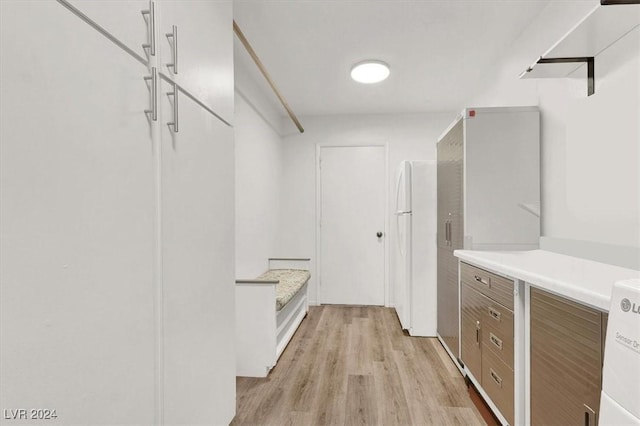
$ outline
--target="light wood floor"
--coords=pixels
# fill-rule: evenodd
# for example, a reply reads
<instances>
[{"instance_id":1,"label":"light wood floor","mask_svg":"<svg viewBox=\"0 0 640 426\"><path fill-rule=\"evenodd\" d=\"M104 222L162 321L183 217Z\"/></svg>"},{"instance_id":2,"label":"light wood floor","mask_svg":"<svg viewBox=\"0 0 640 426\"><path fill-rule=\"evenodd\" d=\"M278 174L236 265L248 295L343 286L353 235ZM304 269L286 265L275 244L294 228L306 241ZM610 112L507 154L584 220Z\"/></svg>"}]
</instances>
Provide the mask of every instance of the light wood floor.
<instances>
[{"instance_id":1,"label":"light wood floor","mask_svg":"<svg viewBox=\"0 0 640 426\"><path fill-rule=\"evenodd\" d=\"M408 337L402 333L395 311L389 308L326 305L313 307L268 378L237 378L237 414L232 425L475 425L483 425L484 421L471 401L463 378L457 370L437 339Z\"/></svg>"}]
</instances>

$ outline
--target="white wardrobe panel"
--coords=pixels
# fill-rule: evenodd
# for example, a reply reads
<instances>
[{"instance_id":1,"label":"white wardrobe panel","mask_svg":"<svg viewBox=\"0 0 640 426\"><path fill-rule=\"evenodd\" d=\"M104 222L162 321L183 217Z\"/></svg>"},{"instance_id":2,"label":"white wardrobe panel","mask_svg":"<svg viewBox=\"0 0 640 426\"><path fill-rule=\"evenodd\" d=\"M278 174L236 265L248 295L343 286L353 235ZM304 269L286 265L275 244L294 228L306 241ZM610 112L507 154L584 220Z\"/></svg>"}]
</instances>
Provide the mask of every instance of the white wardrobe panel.
<instances>
[{"instance_id":1,"label":"white wardrobe panel","mask_svg":"<svg viewBox=\"0 0 640 426\"><path fill-rule=\"evenodd\" d=\"M0 74L1 78L0 174L0 408L56 409L56 424L154 424L154 301L152 289L154 241L154 152L149 123L143 111L149 106L149 91L143 79L147 69L56 2L1 1Z\"/></svg>"},{"instance_id":2,"label":"white wardrobe panel","mask_svg":"<svg viewBox=\"0 0 640 426\"><path fill-rule=\"evenodd\" d=\"M143 48L143 44L150 43L152 34L151 25L152 20L150 14L142 15L142 11L150 9L150 2L146 0L65 0L103 28L113 36L143 58L147 57L151 50Z\"/></svg>"},{"instance_id":3,"label":"white wardrobe panel","mask_svg":"<svg viewBox=\"0 0 640 426\"><path fill-rule=\"evenodd\" d=\"M234 150L232 130L180 92L178 96L179 132L164 123L174 121L172 104L167 96L162 96L162 266L164 305L164 416L166 425L229 424L235 413L235 343L234 208ZM160 93L171 92L173 88L163 80Z\"/></svg>"},{"instance_id":4,"label":"white wardrobe panel","mask_svg":"<svg viewBox=\"0 0 640 426\"><path fill-rule=\"evenodd\" d=\"M205 1L186 1L160 0L156 3L158 18L159 71L170 73L173 79L228 122L233 122L233 100L234 94L232 4L231 0ZM166 34L173 33L174 24L177 28L177 74L173 67L166 67L174 62L174 38L167 38Z\"/></svg>"}]
</instances>

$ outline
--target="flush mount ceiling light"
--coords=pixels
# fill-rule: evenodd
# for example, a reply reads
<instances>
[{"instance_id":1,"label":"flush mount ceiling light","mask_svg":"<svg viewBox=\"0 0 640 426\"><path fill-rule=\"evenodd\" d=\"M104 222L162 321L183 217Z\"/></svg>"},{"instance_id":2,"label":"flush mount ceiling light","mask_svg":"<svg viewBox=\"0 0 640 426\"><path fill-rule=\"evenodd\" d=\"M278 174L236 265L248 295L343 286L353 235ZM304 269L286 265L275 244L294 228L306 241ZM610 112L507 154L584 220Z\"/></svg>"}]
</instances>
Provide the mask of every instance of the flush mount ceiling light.
<instances>
[{"instance_id":1,"label":"flush mount ceiling light","mask_svg":"<svg viewBox=\"0 0 640 426\"><path fill-rule=\"evenodd\" d=\"M351 75L352 79L358 82L366 84L378 83L384 80L389 76L390 72L389 66L384 62L376 60L368 60L355 64L351 70Z\"/></svg>"}]
</instances>

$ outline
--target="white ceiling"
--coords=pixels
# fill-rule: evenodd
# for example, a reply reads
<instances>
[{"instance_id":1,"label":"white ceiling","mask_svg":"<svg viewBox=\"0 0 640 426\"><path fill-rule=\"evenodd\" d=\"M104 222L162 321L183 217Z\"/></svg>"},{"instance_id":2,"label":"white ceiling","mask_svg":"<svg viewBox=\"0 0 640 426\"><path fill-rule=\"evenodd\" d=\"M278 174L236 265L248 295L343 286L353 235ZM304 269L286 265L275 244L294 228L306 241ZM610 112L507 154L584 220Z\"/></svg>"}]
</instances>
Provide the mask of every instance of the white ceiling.
<instances>
[{"instance_id":1,"label":"white ceiling","mask_svg":"<svg viewBox=\"0 0 640 426\"><path fill-rule=\"evenodd\" d=\"M301 115L419 112L426 111L450 111L462 108L487 73L504 56L502 52L513 42L551 0L451 0L447 1L359 0L234 0L234 18L255 50L295 113ZM391 65L391 75L386 81L372 85L362 85L351 80L349 74L352 65L366 59L380 59ZM236 38L234 49L238 66L247 67L255 80L263 79ZM276 103L275 94L267 93Z\"/></svg>"}]
</instances>

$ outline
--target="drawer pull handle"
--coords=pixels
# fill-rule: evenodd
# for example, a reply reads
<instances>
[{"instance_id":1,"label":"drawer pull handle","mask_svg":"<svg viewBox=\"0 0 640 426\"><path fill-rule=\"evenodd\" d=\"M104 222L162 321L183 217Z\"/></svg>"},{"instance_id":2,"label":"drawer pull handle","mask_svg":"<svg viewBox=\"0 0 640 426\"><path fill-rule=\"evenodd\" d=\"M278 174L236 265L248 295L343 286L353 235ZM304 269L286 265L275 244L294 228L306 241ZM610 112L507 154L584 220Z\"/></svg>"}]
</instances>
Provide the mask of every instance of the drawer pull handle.
<instances>
[{"instance_id":1,"label":"drawer pull handle","mask_svg":"<svg viewBox=\"0 0 640 426\"><path fill-rule=\"evenodd\" d=\"M585 423L584 421L585 426L594 426L597 424L596 419L596 415L595 411L585 404L583 404L585 410L584 417Z\"/></svg>"},{"instance_id":2,"label":"drawer pull handle","mask_svg":"<svg viewBox=\"0 0 640 426\"><path fill-rule=\"evenodd\" d=\"M501 313L498 311L497 311L491 307L489 307L488 310L489 313L492 318L498 321L502 320L501 319Z\"/></svg>"},{"instance_id":3,"label":"drawer pull handle","mask_svg":"<svg viewBox=\"0 0 640 426\"><path fill-rule=\"evenodd\" d=\"M482 284L490 287L490 278L484 279L478 275L475 275L474 277L475 281L476 281Z\"/></svg>"},{"instance_id":4,"label":"drawer pull handle","mask_svg":"<svg viewBox=\"0 0 640 426\"><path fill-rule=\"evenodd\" d=\"M479 346L480 340L480 336L479 336L481 325L479 320L477 321L476 322L476 342Z\"/></svg>"},{"instance_id":5,"label":"drawer pull handle","mask_svg":"<svg viewBox=\"0 0 640 426\"><path fill-rule=\"evenodd\" d=\"M500 339L492 333L488 333L490 334L490 340L495 346L501 350L503 349L503 344L501 339Z\"/></svg>"},{"instance_id":6,"label":"drawer pull handle","mask_svg":"<svg viewBox=\"0 0 640 426\"><path fill-rule=\"evenodd\" d=\"M497 385L501 388L502 386L502 379L498 376L494 370L490 368L490 375L491 377Z\"/></svg>"}]
</instances>

